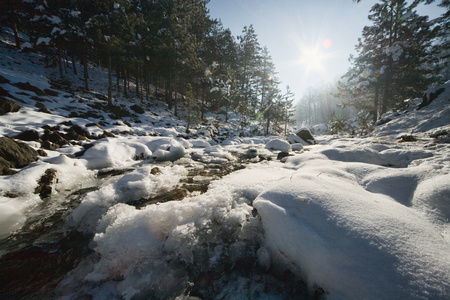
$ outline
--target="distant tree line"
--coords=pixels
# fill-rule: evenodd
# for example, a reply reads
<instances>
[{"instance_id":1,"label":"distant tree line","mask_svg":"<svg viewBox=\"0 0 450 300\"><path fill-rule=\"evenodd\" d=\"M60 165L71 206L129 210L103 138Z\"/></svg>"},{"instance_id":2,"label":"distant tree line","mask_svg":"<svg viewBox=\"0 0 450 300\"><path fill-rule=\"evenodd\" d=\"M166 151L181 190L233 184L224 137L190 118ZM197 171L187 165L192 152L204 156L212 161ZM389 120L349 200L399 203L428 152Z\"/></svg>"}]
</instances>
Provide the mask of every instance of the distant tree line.
<instances>
[{"instance_id":1,"label":"distant tree line","mask_svg":"<svg viewBox=\"0 0 450 300\"><path fill-rule=\"evenodd\" d=\"M293 96L289 91L283 93L279 90L275 67L267 47L261 47L252 25L244 28L240 36L234 38L230 30L224 28L220 21L210 17L207 7L209 0L64 0L52 1L38 0L19 0L15 1L0 1L0 23L14 30L18 50L22 48L18 33L23 32L28 35L33 49L40 51L58 68L61 77L65 77L64 63L79 61L83 66L83 70L77 70L75 62L72 68L75 73L81 72L85 88L89 89L88 63L95 63L108 69L108 104L113 105L113 86L121 96L127 97L131 89L144 102L153 97L163 97L174 114L179 115L179 106L188 107L189 114L196 110L202 120L207 109L222 109L226 122L231 111L240 113L243 126L251 120L257 119L267 123L267 133L271 124L291 121ZM116 83L111 74L116 74Z\"/></svg>"}]
</instances>

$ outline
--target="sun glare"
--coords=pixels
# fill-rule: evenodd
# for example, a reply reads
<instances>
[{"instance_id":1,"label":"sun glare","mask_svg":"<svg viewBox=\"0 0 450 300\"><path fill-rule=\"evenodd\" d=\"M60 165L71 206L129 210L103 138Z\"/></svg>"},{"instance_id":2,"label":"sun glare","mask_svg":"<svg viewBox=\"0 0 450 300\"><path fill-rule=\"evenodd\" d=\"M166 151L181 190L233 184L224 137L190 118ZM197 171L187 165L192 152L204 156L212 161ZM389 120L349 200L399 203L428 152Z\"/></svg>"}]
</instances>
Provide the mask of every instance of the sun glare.
<instances>
[{"instance_id":1,"label":"sun glare","mask_svg":"<svg viewBox=\"0 0 450 300\"><path fill-rule=\"evenodd\" d=\"M303 51L302 55L300 59L300 63L306 65L309 70L313 69L318 70L322 69L322 64L324 57L322 53L317 49L310 49Z\"/></svg>"},{"instance_id":2,"label":"sun glare","mask_svg":"<svg viewBox=\"0 0 450 300\"><path fill-rule=\"evenodd\" d=\"M298 62L305 67L306 74L312 71L323 72L326 67L326 61L330 56L330 49L332 45L332 41L328 38L320 42L316 43L316 45L308 47L302 46L300 48L301 53Z\"/></svg>"}]
</instances>

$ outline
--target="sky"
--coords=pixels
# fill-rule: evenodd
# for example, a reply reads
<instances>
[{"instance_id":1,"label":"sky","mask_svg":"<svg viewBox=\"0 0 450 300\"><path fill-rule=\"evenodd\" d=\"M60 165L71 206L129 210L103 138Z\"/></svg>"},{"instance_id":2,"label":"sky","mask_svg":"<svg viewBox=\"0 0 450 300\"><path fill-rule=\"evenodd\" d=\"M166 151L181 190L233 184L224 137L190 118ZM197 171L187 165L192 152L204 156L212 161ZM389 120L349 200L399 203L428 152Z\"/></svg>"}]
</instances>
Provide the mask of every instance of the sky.
<instances>
[{"instance_id":1,"label":"sky","mask_svg":"<svg viewBox=\"0 0 450 300\"><path fill-rule=\"evenodd\" d=\"M361 34L363 27L370 24L367 18L371 7L378 1L374 0L365 0L357 4L350 0L239 0L211 0L208 6L212 18L216 18L222 21L224 28L229 28L235 36L240 35L244 26L253 25L261 46L267 46L275 64L278 77L281 81L280 88L285 93L287 85L294 94L298 100L308 88L334 82L347 71L350 66L348 59L351 53L355 53L354 48ZM423 13L437 16L437 6L433 5L421 9Z\"/></svg>"}]
</instances>

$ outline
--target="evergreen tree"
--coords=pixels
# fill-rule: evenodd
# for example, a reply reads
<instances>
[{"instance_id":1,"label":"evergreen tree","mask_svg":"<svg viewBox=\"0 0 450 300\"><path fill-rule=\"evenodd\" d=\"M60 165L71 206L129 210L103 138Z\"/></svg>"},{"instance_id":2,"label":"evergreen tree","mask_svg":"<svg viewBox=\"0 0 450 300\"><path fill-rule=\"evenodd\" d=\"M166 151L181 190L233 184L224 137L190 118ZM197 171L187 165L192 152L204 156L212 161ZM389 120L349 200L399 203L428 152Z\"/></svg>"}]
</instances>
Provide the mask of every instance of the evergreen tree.
<instances>
[{"instance_id":1,"label":"evergreen tree","mask_svg":"<svg viewBox=\"0 0 450 300\"><path fill-rule=\"evenodd\" d=\"M420 1L416 1L410 4L403 0L382 0L373 6L368 19L374 24L363 29L362 37L357 46L358 56L352 59L353 66L346 75L346 83L356 85L353 92L347 90L348 94L361 95L364 101L365 96L372 100L372 110L374 118L392 108L398 108L402 105L405 98L420 96L423 89L435 79L424 66L432 60L430 49L433 36L430 22L427 17L419 16L415 9Z\"/></svg>"},{"instance_id":2,"label":"evergreen tree","mask_svg":"<svg viewBox=\"0 0 450 300\"><path fill-rule=\"evenodd\" d=\"M242 97L244 102L239 104L238 110L244 118L244 114L254 114L257 107L258 99L258 95L254 89L254 85L256 81L256 73L259 62L261 49L254 29L251 24L249 27L245 26L240 37L238 36L239 43L238 48L239 65L240 73L238 77Z\"/></svg>"}]
</instances>

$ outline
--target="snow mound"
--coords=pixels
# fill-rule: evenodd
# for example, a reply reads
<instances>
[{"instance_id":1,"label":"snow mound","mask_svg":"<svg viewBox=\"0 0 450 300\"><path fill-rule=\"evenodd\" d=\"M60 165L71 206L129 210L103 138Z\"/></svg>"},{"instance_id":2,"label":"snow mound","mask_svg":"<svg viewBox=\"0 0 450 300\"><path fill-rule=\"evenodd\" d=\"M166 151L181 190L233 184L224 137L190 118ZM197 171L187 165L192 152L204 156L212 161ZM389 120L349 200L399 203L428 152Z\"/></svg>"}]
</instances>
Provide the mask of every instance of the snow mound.
<instances>
[{"instance_id":1,"label":"snow mound","mask_svg":"<svg viewBox=\"0 0 450 300\"><path fill-rule=\"evenodd\" d=\"M76 188L81 188L93 181L94 176L94 172L87 170L83 163L63 155L57 157L49 158L44 161L35 162L24 168L14 175L0 177L0 237L5 236L15 230L20 228L26 220L27 213L34 207L43 202L37 193L35 195L35 190L41 177L44 175L46 170L50 168L56 170L56 177L53 182L52 186L52 196ZM5 194L16 195L15 197L4 197Z\"/></svg>"},{"instance_id":2,"label":"snow mound","mask_svg":"<svg viewBox=\"0 0 450 300\"><path fill-rule=\"evenodd\" d=\"M335 151L330 156L330 149L322 147L308 153L288 158L285 166L294 170L294 174L280 181L276 186L268 188L255 199L254 206L261 216L265 235L265 245L274 260L296 270L306 278L310 286L316 285L328 292L330 299L445 299L450 296L450 262L447 257L450 252L450 239L448 235L448 215L450 199L450 191L448 187L448 162L437 166L424 162L404 168L393 169L361 162L360 157L378 162L373 151Z\"/></svg>"},{"instance_id":3,"label":"snow mound","mask_svg":"<svg viewBox=\"0 0 450 300\"><path fill-rule=\"evenodd\" d=\"M179 142L175 140L172 140L169 147L168 148L169 150L158 149L153 153L153 157L155 160L162 161L175 161L181 158L185 155L186 151L185 147Z\"/></svg>"},{"instance_id":4,"label":"snow mound","mask_svg":"<svg viewBox=\"0 0 450 300\"><path fill-rule=\"evenodd\" d=\"M390 112L382 116L380 120L385 120L385 124L374 127L373 135L378 136L397 136L402 134L421 133L429 134L434 131L443 130L450 131L450 81L440 85L429 89L426 94L426 98L430 98L430 94L440 91L440 94L433 101L423 108L418 109L417 105L410 106L407 110L395 113Z\"/></svg>"},{"instance_id":5,"label":"snow mound","mask_svg":"<svg viewBox=\"0 0 450 300\"><path fill-rule=\"evenodd\" d=\"M105 140L100 140L94 144L94 146L88 149L83 156L83 159L87 161L87 167L90 169L98 169L122 167L131 163L136 159L143 159L151 157L152 153L145 144L137 143L126 143L118 139L103 139Z\"/></svg>"},{"instance_id":6,"label":"snow mound","mask_svg":"<svg viewBox=\"0 0 450 300\"><path fill-rule=\"evenodd\" d=\"M266 149L274 150L278 150L284 152L290 152L291 148L290 144L287 141L279 139L275 139L270 141L266 144Z\"/></svg>"},{"instance_id":7,"label":"snow mound","mask_svg":"<svg viewBox=\"0 0 450 300\"><path fill-rule=\"evenodd\" d=\"M170 166L158 168L156 172L154 168L149 166L145 166L121 177L117 182L107 185L96 191L90 193L86 195L78 207L71 212L70 219L71 225L76 226L79 230L87 232L92 232L97 225L97 222L106 211L112 206L118 203L130 202L142 199L149 199L169 191L176 186L179 182L187 173L186 169L181 166Z\"/></svg>"}]
</instances>

